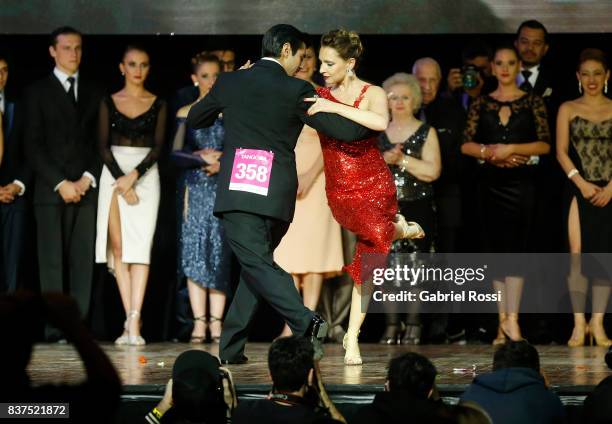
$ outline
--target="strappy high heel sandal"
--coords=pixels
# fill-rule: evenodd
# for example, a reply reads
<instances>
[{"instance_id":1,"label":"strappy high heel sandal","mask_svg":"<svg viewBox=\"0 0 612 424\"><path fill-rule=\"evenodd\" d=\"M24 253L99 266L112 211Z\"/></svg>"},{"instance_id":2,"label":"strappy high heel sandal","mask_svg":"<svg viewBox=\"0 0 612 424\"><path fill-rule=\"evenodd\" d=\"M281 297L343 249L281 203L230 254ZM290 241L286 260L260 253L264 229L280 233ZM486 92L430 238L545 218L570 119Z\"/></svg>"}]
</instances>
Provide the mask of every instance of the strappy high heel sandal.
<instances>
[{"instance_id":1,"label":"strappy high heel sandal","mask_svg":"<svg viewBox=\"0 0 612 424\"><path fill-rule=\"evenodd\" d=\"M129 342L127 343L130 345L137 346L141 346L146 344L146 343L143 337L139 335L137 336L129 334L128 338ZM140 311L136 310L132 310L129 315L129 319L132 320L132 319L136 319L140 321ZM143 323L139 322L139 326L143 325L141 324Z\"/></svg>"},{"instance_id":2,"label":"strappy high heel sandal","mask_svg":"<svg viewBox=\"0 0 612 424\"><path fill-rule=\"evenodd\" d=\"M500 323L499 328L507 339L515 342L528 341L524 338L523 338L520 330L520 326L518 324L518 314L508 314L506 319ZM509 331L509 325L513 325L511 324L515 324L518 330L518 337L513 338L511 335L511 331Z\"/></svg>"},{"instance_id":3,"label":"strappy high heel sandal","mask_svg":"<svg viewBox=\"0 0 612 424\"><path fill-rule=\"evenodd\" d=\"M209 330L211 329L210 324L214 323L215 322L219 322L222 326L222 319L211 315L209 321ZM211 330L211 341L216 344L220 343L221 336L220 332L219 335L213 335Z\"/></svg>"},{"instance_id":4,"label":"strappy high heel sandal","mask_svg":"<svg viewBox=\"0 0 612 424\"><path fill-rule=\"evenodd\" d=\"M204 323L204 330L202 335L194 335L193 332L190 339L190 343L199 344L204 343L206 340L206 333L207 323L205 315L201 315L203 316L194 317L193 322L194 320L194 328L195 326L196 321L199 321Z\"/></svg>"},{"instance_id":5,"label":"strappy high heel sandal","mask_svg":"<svg viewBox=\"0 0 612 424\"><path fill-rule=\"evenodd\" d=\"M419 345L421 340L422 326L419 324L407 324L405 332L403 337L401 340L401 345Z\"/></svg>"},{"instance_id":6,"label":"strappy high heel sandal","mask_svg":"<svg viewBox=\"0 0 612 424\"><path fill-rule=\"evenodd\" d=\"M360 353L358 342L358 333L353 336L347 331L343 339L343 348L345 349L344 364L347 365L362 365L363 362Z\"/></svg>"},{"instance_id":7,"label":"strappy high heel sandal","mask_svg":"<svg viewBox=\"0 0 612 424\"><path fill-rule=\"evenodd\" d=\"M591 321L588 325L588 329L590 345L593 346L594 344L597 346L609 347L612 346L612 341L607 336L604 329L603 324L594 326Z\"/></svg>"},{"instance_id":8,"label":"strappy high heel sandal","mask_svg":"<svg viewBox=\"0 0 612 424\"><path fill-rule=\"evenodd\" d=\"M425 233L421 226L418 223L410 221L406 221L405 217L401 214L397 214L395 217L395 222L401 226L402 232L402 239L420 239L425 237Z\"/></svg>"},{"instance_id":9,"label":"strappy high heel sandal","mask_svg":"<svg viewBox=\"0 0 612 424\"><path fill-rule=\"evenodd\" d=\"M575 323L571 338L567 342L568 347L572 347L572 348L584 346L586 337L591 334L589 333L590 328L588 324L584 323L585 324L577 325ZM592 346L592 334L589 340L590 340Z\"/></svg>"},{"instance_id":10,"label":"strappy high heel sandal","mask_svg":"<svg viewBox=\"0 0 612 424\"><path fill-rule=\"evenodd\" d=\"M129 343L129 339L128 324L129 316L124 322L124 327L123 325L124 330L121 336L118 337L114 342L115 345L128 345Z\"/></svg>"}]
</instances>

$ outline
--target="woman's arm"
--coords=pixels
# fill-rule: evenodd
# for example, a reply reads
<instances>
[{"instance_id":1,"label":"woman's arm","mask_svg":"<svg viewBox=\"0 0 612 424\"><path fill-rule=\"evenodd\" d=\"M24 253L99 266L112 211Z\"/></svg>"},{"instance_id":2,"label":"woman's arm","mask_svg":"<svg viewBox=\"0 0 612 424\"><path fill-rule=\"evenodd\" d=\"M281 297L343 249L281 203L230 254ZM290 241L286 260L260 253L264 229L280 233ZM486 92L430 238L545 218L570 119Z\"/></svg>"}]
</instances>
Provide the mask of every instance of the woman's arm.
<instances>
[{"instance_id":1,"label":"woman's arm","mask_svg":"<svg viewBox=\"0 0 612 424\"><path fill-rule=\"evenodd\" d=\"M387 128L389 120L388 104L385 92L382 88L375 86L371 86L367 91L368 109L360 109L340 103L320 98L308 98L304 100L314 102L312 106L308 109L308 115L313 115L320 112L335 113L370 129L376 131L383 131Z\"/></svg>"},{"instance_id":2,"label":"woman's arm","mask_svg":"<svg viewBox=\"0 0 612 424\"><path fill-rule=\"evenodd\" d=\"M441 170L441 164L440 149L437 134L433 128L430 128L425 144L423 146L421 160L404 154L398 165L402 166L411 174L421 181L428 182L434 181L440 176Z\"/></svg>"},{"instance_id":3,"label":"woman's arm","mask_svg":"<svg viewBox=\"0 0 612 424\"><path fill-rule=\"evenodd\" d=\"M477 143L477 136L482 98L478 96L470 105L467 118L466 126L464 131L463 142L461 146L461 153L465 155L473 157L477 159L485 160L490 159L492 152L489 146L487 145Z\"/></svg>"},{"instance_id":4,"label":"woman's arm","mask_svg":"<svg viewBox=\"0 0 612 424\"><path fill-rule=\"evenodd\" d=\"M557 130L556 139L557 159L565 173L580 191L582 196L598 206L601 202L603 206L610 200L605 201L606 193L603 193L601 200L598 196L602 191L601 187L591 183L586 180L578 173L575 165L569 156L569 123L572 118L572 111L569 102L565 102L559 109L557 117ZM610 183L607 189L610 192Z\"/></svg>"},{"instance_id":5,"label":"woman's arm","mask_svg":"<svg viewBox=\"0 0 612 424\"><path fill-rule=\"evenodd\" d=\"M548 123L547 111L542 97L535 95L532 98L531 106L536 132L536 141L518 144L509 144L508 147L509 155L503 158L504 159L513 154L517 154L523 156L542 155L550 153L550 131Z\"/></svg>"}]
</instances>

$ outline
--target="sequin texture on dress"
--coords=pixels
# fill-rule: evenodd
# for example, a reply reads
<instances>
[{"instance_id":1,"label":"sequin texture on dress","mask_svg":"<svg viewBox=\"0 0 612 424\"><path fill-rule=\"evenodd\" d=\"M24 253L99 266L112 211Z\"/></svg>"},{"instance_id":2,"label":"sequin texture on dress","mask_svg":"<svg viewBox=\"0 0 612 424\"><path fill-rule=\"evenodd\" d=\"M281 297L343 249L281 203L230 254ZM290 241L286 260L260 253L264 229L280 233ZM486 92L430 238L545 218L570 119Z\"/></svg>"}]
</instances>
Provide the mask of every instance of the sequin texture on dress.
<instances>
[{"instance_id":1,"label":"sequin texture on dress","mask_svg":"<svg viewBox=\"0 0 612 424\"><path fill-rule=\"evenodd\" d=\"M343 142L319 133L323 155L327 199L333 215L340 225L357 235L356 248L352 263L343 268L350 275L356 284L360 284L371 275L371 268L380 264L384 266L394 235L395 229L393 223L397 209L396 189L393 178L379 150L377 136L353 142ZM336 102L340 102L331 95L330 88L317 88L318 96ZM358 107L369 85L365 85L352 107ZM364 254L369 256L366 269L362 270L362 261Z\"/></svg>"}]
</instances>

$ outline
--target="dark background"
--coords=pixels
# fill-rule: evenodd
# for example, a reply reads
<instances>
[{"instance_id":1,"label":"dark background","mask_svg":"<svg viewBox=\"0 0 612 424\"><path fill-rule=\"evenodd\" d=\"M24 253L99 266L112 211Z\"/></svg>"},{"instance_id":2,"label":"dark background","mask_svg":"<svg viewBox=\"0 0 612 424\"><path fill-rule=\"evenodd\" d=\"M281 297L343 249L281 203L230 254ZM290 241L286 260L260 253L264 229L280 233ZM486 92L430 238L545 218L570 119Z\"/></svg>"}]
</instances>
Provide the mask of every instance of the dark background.
<instances>
[{"instance_id":1,"label":"dark background","mask_svg":"<svg viewBox=\"0 0 612 424\"><path fill-rule=\"evenodd\" d=\"M84 52L81 69L82 74L96 80L111 92L119 90L123 82L117 67L126 44L137 42L148 48L153 63L148 83L149 90L169 100L178 88L190 84L190 58L198 51L230 48L237 52L237 64L259 58L261 35L214 36L162 35L85 35L84 40ZM174 172L163 159L160 166L162 177L162 196L151 267L151 275L143 309L143 335L149 341L173 338L176 333L175 309L174 304L177 297L176 264L176 225ZM471 42L481 40L493 46L501 41L514 39L514 35L492 34L445 34L441 35L364 35L365 56L357 72L359 76L376 84L381 84L384 79L396 72L409 72L415 59L429 55L439 61L443 69L444 79L449 68L460 66L462 48ZM48 36L44 35L0 35L0 50L9 53L10 69L8 89L17 94L28 84L50 73L53 65L48 53ZM562 98L569 99L578 95L574 73L579 52L585 47L598 47L609 53L612 42L612 34L551 34L549 52L544 63L555 70ZM91 321L95 334L101 339L113 340L120 332L124 318L115 283L103 265L96 265ZM253 340L268 340L279 333L283 322L268 308L263 306L254 325ZM21 287L37 289L38 285L36 266L35 223L31 218L29 241L24 261L26 273ZM382 315L369 315L361 339L365 341L377 339L381 331ZM171 144L170 136L166 144Z\"/></svg>"}]
</instances>

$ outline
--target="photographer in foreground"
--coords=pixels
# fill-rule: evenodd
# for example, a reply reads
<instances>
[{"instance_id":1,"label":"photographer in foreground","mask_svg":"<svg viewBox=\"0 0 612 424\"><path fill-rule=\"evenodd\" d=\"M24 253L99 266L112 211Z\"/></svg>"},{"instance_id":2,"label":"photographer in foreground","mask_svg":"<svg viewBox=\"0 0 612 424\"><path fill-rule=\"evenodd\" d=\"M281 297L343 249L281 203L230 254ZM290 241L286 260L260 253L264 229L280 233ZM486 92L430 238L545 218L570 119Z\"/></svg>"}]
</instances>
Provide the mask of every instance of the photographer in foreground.
<instances>
[{"instance_id":1,"label":"photographer in foreground","mask_svg":"<svg viewBox=\"0 0 612 424\"><path fill-rule=\"evenodd\" d=\"M167 383L164 396L155 408L144 417L143 423L154 424L165 423L180 424L184 423L217 424L223 424L231 421L232 413L237 404L236 393L230 371L220 366L219 360L207 352L198 350L189 350L182 353L177 357L173 366L172 377Z\"/></svg>"},{"instance_id":2,"label":"photographer in foreground","mask_svg":"<svg viewBox=\"0 0 612 424\"><path fill-rule=\"evenodd\" d=\"M273 384L272 390L267 399L241 401L234 413L232 421L234 424L261 423L273 424L277 423L308 424L330 417L339 422L346 423L344 417L338 412L325 391L321 378L318 363L313 360L314 350L312 344L307 338L300 336L280 338L273 342L269 350L268 359L269 370Z\"/></svg>"}]
</instances>

